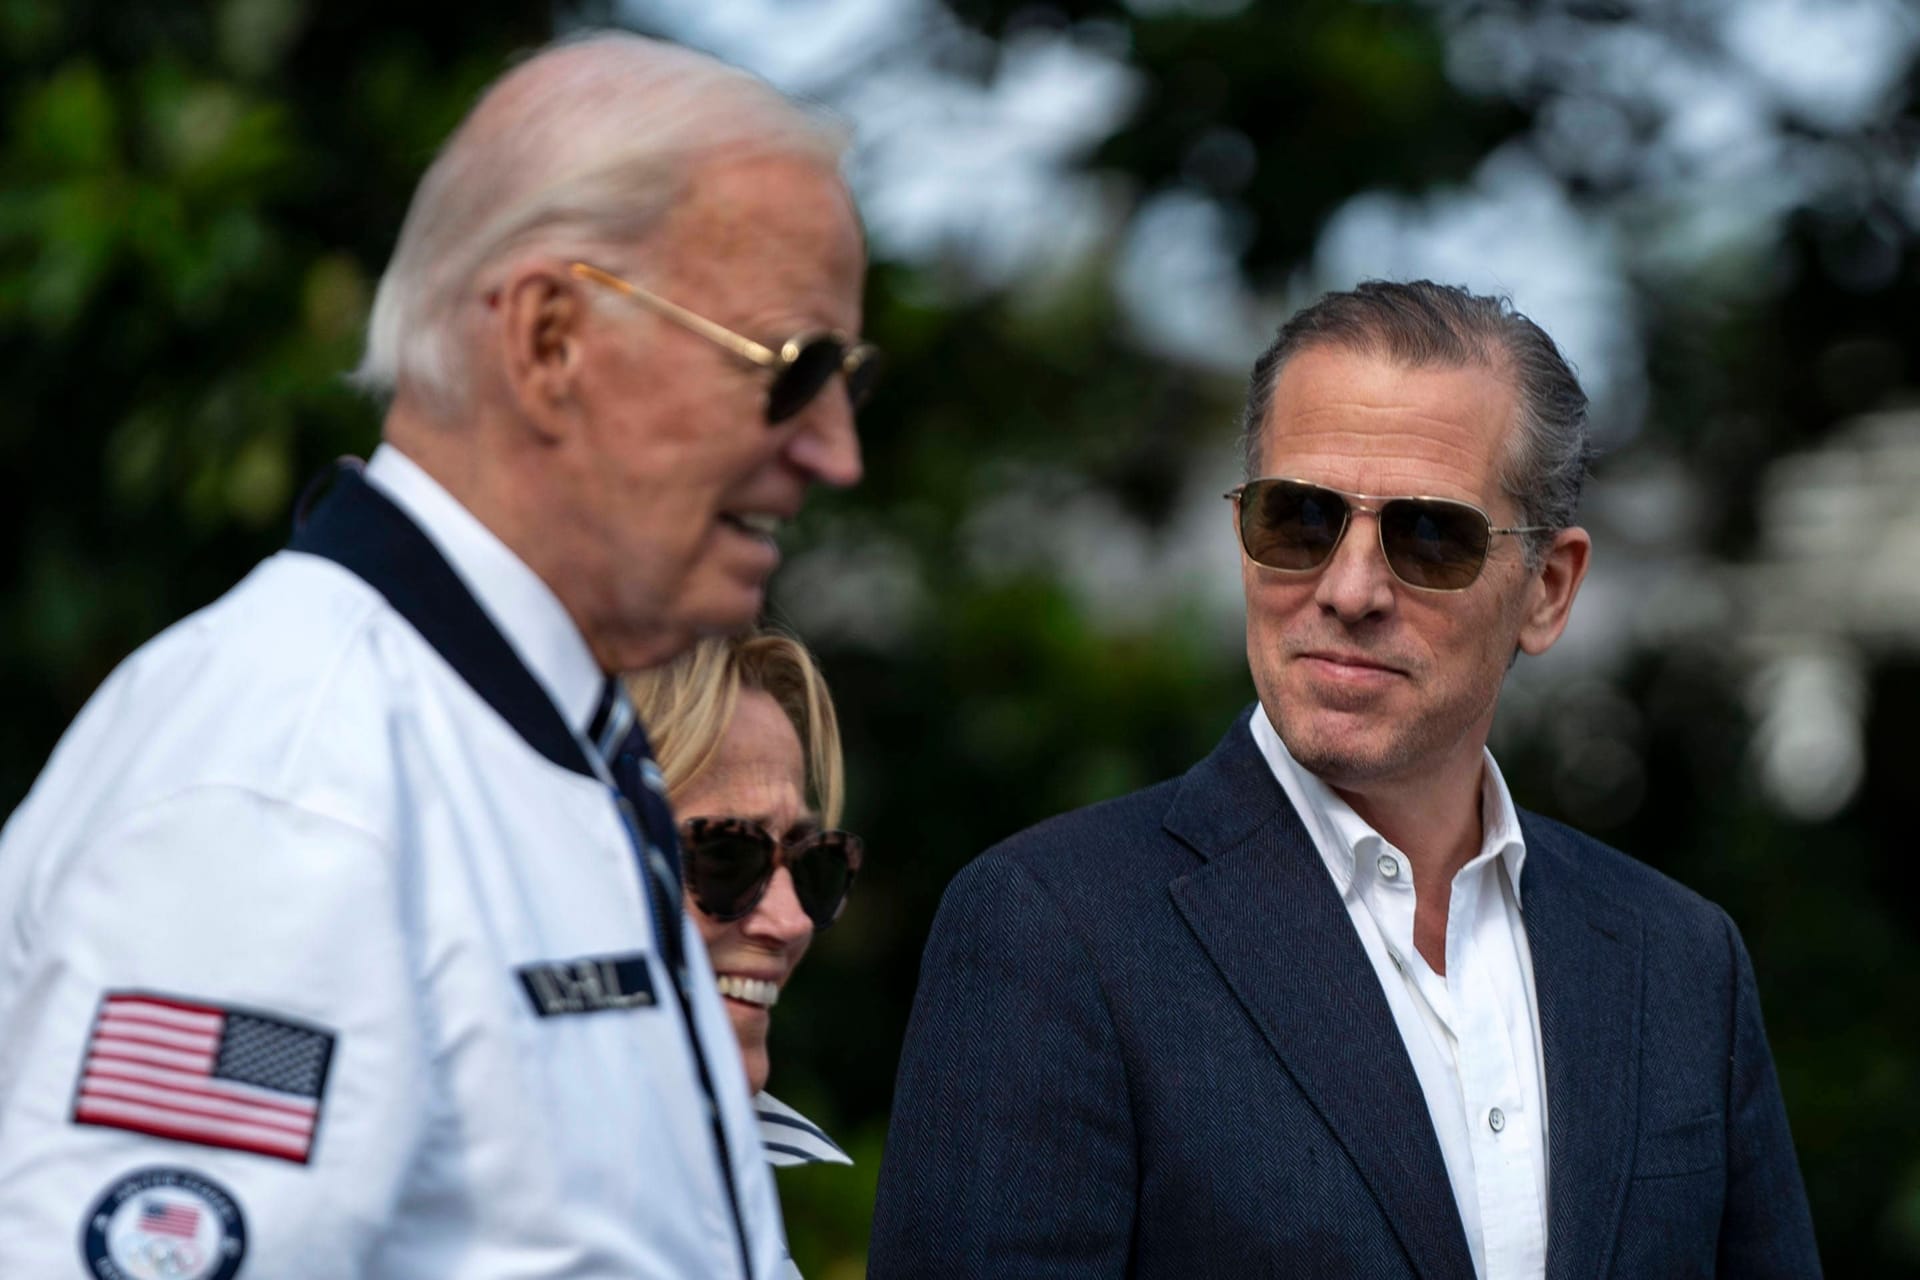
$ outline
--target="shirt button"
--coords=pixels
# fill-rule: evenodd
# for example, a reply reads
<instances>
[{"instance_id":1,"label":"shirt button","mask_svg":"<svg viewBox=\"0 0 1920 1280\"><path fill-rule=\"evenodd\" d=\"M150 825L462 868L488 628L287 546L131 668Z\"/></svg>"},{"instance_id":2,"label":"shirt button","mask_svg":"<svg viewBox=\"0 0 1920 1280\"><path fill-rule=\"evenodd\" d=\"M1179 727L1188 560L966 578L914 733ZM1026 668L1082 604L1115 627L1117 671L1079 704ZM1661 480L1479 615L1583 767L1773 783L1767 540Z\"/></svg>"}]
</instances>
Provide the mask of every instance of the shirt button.
<instances>
[{"instance_id":1,"label":"shirt button","mask_svg":"<svg viewBox=\"0 0 1920 1280\"><path fill-rule=\"evenodd\" d=\"M1398 878L1400 871L1398 862L1391 854L1382 854L1378 859L1377 868L1381 877L1386 880L1394 880Z\"/></svg>"},{"instance_id":2,"label":"shirt button","mask_svg":"<svg viewBox=\"0 0 1920 1280\"><path fill-rule=\"evenodd\" d=\"M1506 1119L1503 1112L1500 1108L1496 1107L1491 1109L1488 1115L1488 1126L1495 1133L1500 1133L1505 1129Z\"/></svg>"}]
</instances>

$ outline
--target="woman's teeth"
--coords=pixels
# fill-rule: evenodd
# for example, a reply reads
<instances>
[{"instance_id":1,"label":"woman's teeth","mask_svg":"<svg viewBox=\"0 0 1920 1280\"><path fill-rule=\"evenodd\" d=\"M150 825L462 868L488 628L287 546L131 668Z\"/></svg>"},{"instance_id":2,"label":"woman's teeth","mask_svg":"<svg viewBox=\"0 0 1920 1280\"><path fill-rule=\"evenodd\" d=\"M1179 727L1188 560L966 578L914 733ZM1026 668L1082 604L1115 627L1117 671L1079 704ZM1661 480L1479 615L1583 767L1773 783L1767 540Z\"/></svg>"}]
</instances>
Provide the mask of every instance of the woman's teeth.
<instances>
[{"instance_id":1,"label":"woman's teeth","mask_svg":"<svg viewBox=\"0 0 1920 1280\"><path fill-rule=\"evenodd\" d=\"M731 975L719 975L717 979L717 987L721 995L765 1008L771 1008L778 1002L780 987L772 981Z\"/></svg>"}]
</instances>

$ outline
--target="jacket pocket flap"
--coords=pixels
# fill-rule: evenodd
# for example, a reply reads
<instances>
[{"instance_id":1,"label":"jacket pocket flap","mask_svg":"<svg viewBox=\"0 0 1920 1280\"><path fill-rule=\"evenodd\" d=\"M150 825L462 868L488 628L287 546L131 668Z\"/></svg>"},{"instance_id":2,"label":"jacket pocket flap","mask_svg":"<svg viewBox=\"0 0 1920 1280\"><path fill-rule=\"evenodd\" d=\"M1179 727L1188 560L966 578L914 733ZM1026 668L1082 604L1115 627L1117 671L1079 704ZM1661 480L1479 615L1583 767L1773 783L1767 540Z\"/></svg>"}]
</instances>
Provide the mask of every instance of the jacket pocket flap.
<instances>
[{"instance_id":1,"label":"jacket pocket flap","mask_svg":"<svg viewBox=\"0 0 1920 1280\"><path fill-rule=\"evenodd\" d=\"M1673 1176L1723 1167L1725 1160L1725 1132L1723 1116L1716 1112L1642 1134L1639 1138L1633 1172L1635 1178Z\"/></svg>"}]
</instances>

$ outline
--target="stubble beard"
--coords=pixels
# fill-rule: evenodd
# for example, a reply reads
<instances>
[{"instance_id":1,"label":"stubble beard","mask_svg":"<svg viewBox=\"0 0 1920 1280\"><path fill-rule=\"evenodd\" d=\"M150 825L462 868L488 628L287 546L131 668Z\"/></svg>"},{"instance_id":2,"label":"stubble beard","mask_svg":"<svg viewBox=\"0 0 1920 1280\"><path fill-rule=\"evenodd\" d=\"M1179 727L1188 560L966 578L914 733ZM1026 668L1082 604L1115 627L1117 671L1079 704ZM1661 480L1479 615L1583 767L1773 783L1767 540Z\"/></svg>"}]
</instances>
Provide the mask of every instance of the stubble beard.
<instances>
[{"instance_id":1,"label":"stubble beard","mask_svg":"<svg viewBox=\"0 0 1920 1280\"><path fill-rule=\"evenodd\" d=\"M1401 723L1388 710L1341 710L1322 704L1297 666L1300 652L1312 646L1277 639L1269 640L1248 634L1255 683L1274 729L1298 765L1335 788L1359 787L1399 777L1417 768L1440 736L1428 716ZM1341 637L1340 648L1372 650L1374 646L1354 643L1351 637ZM1414 664L1381 656L1404 669Z\"/></svg>"},{"instance_id":2,"label":"stubble beard","mask_svg":"<svg viewBox=\"0 0 1920 1280\"><path fill-rule=\"evenodd\" d=\"M1343 713L1319 704L1303 691L1298 697L1274 699L1273 726L1299 766L1341 792L1363 791L1426 777L1456 758L1479 728L1490 722L1499 691L1496 685L1490 698L1482 700L1470 685L1425 689L1429 697L1408 713L1396 714L1387 710Z\"/></svg>"},{"instance_id":3,"label":"stubble beard","mask_svg":"<svg viewBox=\"0 0 1920 1280\"><path fill-rule=\"evenodd\" d=\"M1397 731L1374 722L1362 733L1343 733L1335 727L1302 723L1321 713L1311 710L1301 717L1283 714L1274 727L1299 766L1336 789L1356 789L1408 776L1433 757L1438 746L1430 725L1414 724Z\"/></svg>"}]
</instances>

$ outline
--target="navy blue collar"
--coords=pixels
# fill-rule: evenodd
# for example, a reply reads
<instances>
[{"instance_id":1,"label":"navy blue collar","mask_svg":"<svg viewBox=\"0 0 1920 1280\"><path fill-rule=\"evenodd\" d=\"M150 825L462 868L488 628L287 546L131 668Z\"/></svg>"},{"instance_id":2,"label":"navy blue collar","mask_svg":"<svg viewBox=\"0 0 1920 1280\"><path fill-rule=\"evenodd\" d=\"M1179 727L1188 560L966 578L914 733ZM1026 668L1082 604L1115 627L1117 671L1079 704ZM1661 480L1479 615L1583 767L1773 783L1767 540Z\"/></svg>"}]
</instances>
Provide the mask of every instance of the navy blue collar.
<instances>
[{"instance_id":1,"label":"navy blue collar","mask_svg":"<svg viewBox=\"0 0 1920 1280\"><path fill-rule=\"evenodd\" d=\"M403 616L473 690L540 755L563 768L590 777L596 776L575 732L446 559L419 527L350 464L335 464L331 485L309 508L307 500L287 549L333 560L371 585ZM308 492L327 482L324 475Z\"/></svg>"}]
</instances>

